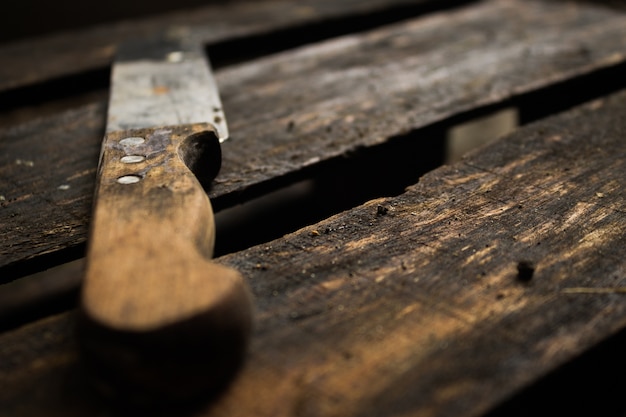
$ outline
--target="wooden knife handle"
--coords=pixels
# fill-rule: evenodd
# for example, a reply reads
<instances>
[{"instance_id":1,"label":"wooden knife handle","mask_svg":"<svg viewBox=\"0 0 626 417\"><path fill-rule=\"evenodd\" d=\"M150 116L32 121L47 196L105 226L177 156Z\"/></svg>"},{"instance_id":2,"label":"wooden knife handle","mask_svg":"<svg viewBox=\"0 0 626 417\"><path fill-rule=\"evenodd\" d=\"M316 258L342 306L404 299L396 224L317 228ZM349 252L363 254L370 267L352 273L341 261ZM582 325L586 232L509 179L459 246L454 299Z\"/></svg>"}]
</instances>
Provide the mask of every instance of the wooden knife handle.
<instances>
[{"instance_id":1,"label":"wooden knife handle","mask_svg":"<svg viewBox=\"0 0 626 417\"><path fill-rule=\"evenodd\" d=\"M108 133L103 143L87 261L86 277L83 286L78 329L83 355L99 386L105 393L138 403L165 400L178 400L214 391L233 375L244 355L251 328L251 300L242 276L236 271L211 262L215 236L212 206L198 178L211 181L219 169L221 158L219 140L208 124L191 125Z\"/></svg>"}]
</instances>

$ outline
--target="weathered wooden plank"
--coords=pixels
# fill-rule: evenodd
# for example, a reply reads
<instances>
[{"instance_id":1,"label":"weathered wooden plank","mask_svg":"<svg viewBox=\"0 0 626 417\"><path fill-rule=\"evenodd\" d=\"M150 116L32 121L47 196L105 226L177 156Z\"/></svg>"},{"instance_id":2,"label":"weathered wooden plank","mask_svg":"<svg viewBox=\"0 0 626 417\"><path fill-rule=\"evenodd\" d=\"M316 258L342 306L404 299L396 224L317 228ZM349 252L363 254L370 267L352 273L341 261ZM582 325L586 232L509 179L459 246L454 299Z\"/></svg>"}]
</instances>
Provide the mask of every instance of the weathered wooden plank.
<instances>
[{"instance_id":1,"label":"weathered wooden plank","mask_svg":"<svg viewBox=\"0 0 626 417\"><path fill-rule=\"evenodd\" d=\"M371 14L395 8L415 8L419 4L442 3L431 0L377 0L357 1L353 0L338 2L330 0L318 1L311 0L295 2L276 0L233 2L168 13L156 16L96 26L86 29L70 31L33 39L14 42L0 46L0 61L6 64L0 68L0 91L11 89L108 66L112 58L117 44L131 38L145 36L173 27L188 26L202 41L213 44L237 38L259 35L278 30L305 25L309 25L331 20Z\"/></svg>"},{"instance_id":2,"label":"weathered wooden plank","mask_svg":"<svg viewBox=\"0 0 626 417\"><path fill-rule=\"evenodd\" d=\"M282 185L303 171L365 146L375 146L391 138L478 107L494 103L602 68L623 64L626 60L622 47L626 39L626 14L589 3L574 3L508 0L488 0L477 5L404 22L364 33L347 36L218 71L216 75L233 138L223 146L223 168L210 194L217 209L234 204ZM94 105L78 111L84 118L74 134L69 128L61 137L46 133L38 123L0 133L0 153L10 161L16 160L15 151L7 152L4 147L9 143L17 149L36 149L20 145L23 137L51 136L50 152L62 153L69 162L37 172L42 179L52 169L64 178L73 178L85 171L83 158L75 161L65 152L64 140L78 141L82 150L97 155L100 139L94 126L102 121L104 108ZM50 205L41 210L30 210L30 200L58 186L45 181L40 188L23 187L5 195L4 207L26 216L57 218L58 207ZM0 267L64 247L63 237L43 236L38 228L28 232L38 251L2 244ZM77 242L84 242L88 223L82 220L71 230ZM16 222L6 217L6 230L38 224L32 220ZM80 190L88 190L92 185L92 176L81 178ZM79 218L88 219L86 204L77 208ZM13 184L15 172L5 166L4 176ZM52 127L62 123L65 116L47 122ZM51 230L49 223L41 223L41 230ZM93 136L85 135L86 126L93 130ZM93 157L90 167L95 170L96 161Z\"/></svg>"},{"instance_id":3,"label":"weathered wooden plank","mask_svg":"<svg viewBox=\"0 0 626 417\"><path fill-rule=\"evenodd\" d=\"M224 262L249 272L259 300L260 319L252 364L219 409L226 415L245 400L257 414L270 415L277 411L266 404L281 404L285 414L340 415L473 415L484 411L518 384L525 384L626 324L622 295L564 294L566 287L620 287L626 278L626 263L623 258L626 237L626 191L622 182L626 172L625 121L622 115L626 94L618 97L544 122L469 157L463 164L434 171L400 198L376 201L270 244L224 258ZM519 281L516 265L525 259L537 265L531 282ZM257 402L245 394L254 391Z\"/></svg>"},{"instance_id":4,"label":"weathered wooden plank","mask_svg":"<svg viewBox=\"0 0 626 417\"><path fill-rule=\"evenodd\" d=\"M620 46L626 39L626 14L595 6L556 2L495 0L394 25L362 34L349 36L296 51L291 51L224 71L218 78L225 108L229 110L233 142L224 157L224 169L215 188L227 194L260 184L361 147L378 145L393 137L478 107L490 104L603 67L624 62L626 57Z\"/></svg>"},{"instance_id":5,"label":"weathered wooden plank","mask_svg":"<svg viewBox=\"0 0 626 417\"><path fill-rule=\"evenodd\" d=\"M38 120L26 126L13 129L9 134L0 133L0 177L2 181L0 196L0 230L3 237L3 247L0 251L0 264L5 266L15 260L15 254L27 259L82 246L84 242L91 209L91 204L101 138L104 133L104 103L98 103L65 113L59 117ZM0 275L1 282L11 279L11 273L6 271Z\"/></svg>"},{"instance_id":6,"label":"weathered wooden plank","mask_svg":"<svg viewBox=\"0 0 626 417\"><path fill-rule=\"evenodd\" d=\"M217 261L239 269L250 282L257 302L257 324L247 365L229 391L220 400L195 414L208 416L237 415L276 416L287 415L362 416L368 415L471 416L485 412L513 392L626 325L626 306L620 293L587 294L567 293L568 288L589 287L604 288L623 287L626 279L626 192L623 181L626 171L626 147L624 142L626 91L532 125L470 155L457 164L436 169L401 196L376 200L267 244L221 258ZM103 405L85 393L71 333L71 313L39 322L0 336L0 403L10 415L90 415ZM531 279L521 280L516 268L521 260L533 261L535 267Z\"/></svg>"}]
</instances>

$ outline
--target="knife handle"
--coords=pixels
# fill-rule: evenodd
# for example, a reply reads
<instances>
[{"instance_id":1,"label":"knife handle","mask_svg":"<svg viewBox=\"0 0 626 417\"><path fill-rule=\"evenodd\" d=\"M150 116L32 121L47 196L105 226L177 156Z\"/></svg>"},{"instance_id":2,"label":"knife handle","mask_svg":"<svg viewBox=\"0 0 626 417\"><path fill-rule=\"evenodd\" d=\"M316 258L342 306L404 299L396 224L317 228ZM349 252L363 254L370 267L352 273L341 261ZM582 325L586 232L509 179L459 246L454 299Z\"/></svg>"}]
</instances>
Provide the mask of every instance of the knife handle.
<instances>
[{"instance_id":1,"label":"knife handle","mask_svg":"<svg viewBox=\"0 0 626 417\"><path fill-rule=\"evenodd\" d=\"M234 374L244 356L251 328L251 299L243 278L237 271L211 262L215 236L213 213L210 202L198 178L210 181L219 169L221 158L219 140L209 124L191 125L107 133L101 154L96 195L78 325L79 340L84 359L102 392L135 403L182 399L218 389Z\"/></svg>"}]
</instances>

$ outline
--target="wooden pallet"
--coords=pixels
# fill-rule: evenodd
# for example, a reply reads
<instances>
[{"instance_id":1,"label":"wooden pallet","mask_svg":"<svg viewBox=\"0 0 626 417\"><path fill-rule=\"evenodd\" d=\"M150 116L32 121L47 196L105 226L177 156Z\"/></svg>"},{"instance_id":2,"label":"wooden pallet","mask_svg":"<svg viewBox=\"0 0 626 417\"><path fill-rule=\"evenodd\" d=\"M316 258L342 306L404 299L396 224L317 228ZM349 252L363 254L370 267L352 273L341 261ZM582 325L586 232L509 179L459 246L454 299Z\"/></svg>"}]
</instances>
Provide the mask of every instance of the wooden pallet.
<instances>
[{"instance_id":1,"label":"wooden pallet","mask_svg":"<svg viewBox=\"0 0 626 417\"><path fill-rule=\"evenodd\" d=\"M81 260L46 274L28 275L82 257L88 230L95 175L106 110L107 69L117 42L173 25L189 24L203 36L213 61L232 139L223 145L223 167L209 194L217 211L224 211L304 180L315 184L304 207L297 205L298 231L250 246L237 236L250 234L245 228L229 229L218 262L237 268L247 278L256 299L256 326L246 366L226 393L189 414L205 416L325 416L406 415L445 416L508 415L538 406L543 391L557 388L559 371L581 384L590 382L570 370L598 350L598 343L618 343L626 322L625 106L626 12L607 3L545 0L297 2L267 1L231 3L95 27L0 45L0 107L0 233L0 324L0 409L5 416L94 415L108 406L87 388L73 341L73 307L82 272ZM459 123L509 107L517 107L522 125L515 133L467 154L461 161L426 172L439 163L445 131ZM557 396L544 408L581 410L584 395L567 396L567 405ZM609 377L614 368L605 362L603 370Z\"/></svg>"}]
</instances>

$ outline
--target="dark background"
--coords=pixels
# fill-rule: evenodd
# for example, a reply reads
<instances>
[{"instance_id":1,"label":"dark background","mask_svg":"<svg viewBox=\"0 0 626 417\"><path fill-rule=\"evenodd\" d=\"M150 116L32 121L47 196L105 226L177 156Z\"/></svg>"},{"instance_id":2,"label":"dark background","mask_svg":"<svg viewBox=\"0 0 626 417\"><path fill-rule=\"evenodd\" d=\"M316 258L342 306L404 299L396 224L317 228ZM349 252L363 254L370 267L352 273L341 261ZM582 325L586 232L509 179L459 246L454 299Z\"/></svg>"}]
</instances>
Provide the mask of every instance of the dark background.
<instances>
[{"instance_id":1,"label":"dark background","mask_svg":"<svg viewBox=\"0 0 626 417\"><path fill-rule=\"evenodd\" d=\"M0 4L0 43L20 38L37 36L61 30L75 29L114 20L166 13L173 10L196 7L212 3L216 4L233 3L239 0L62 0L58 1L50 0L3 0Z\"/></svg>"}]
</instances>

